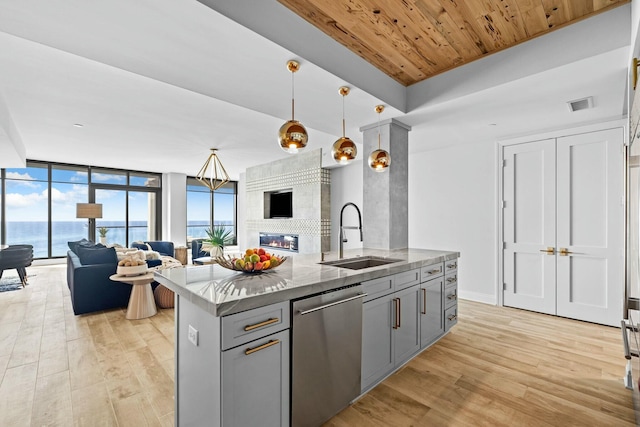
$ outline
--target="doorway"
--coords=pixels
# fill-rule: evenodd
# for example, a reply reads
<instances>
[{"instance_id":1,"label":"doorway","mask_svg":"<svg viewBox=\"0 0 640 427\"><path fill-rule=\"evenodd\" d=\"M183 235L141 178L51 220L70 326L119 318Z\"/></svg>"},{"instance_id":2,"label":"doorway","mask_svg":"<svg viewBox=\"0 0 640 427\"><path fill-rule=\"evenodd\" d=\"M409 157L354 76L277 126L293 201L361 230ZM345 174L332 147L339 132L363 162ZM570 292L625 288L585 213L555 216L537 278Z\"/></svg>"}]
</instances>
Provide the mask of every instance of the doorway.
<instances>
[{"instance_id":1,"label":"doorway","mask_svg":"<svg viewBox=\"0 0 640 427\"><path fill-rule=\"evenodd\" d=\"M608 325L619 325L622 315L624 288L624 171L623 128L619 128L503 146L502 209L503 239L502 260L503 272L503 305Z\"/></svg>"}]
</instances>

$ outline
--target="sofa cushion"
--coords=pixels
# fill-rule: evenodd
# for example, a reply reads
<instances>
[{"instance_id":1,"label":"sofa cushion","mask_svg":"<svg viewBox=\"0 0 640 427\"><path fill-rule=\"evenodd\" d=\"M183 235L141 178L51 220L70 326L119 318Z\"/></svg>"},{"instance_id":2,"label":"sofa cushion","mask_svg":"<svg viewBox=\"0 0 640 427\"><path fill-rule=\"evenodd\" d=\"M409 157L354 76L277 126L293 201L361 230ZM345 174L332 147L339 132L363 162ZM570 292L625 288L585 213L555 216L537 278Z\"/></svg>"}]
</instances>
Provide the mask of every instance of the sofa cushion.
<instances>
[{"instance_id":1,"label":"sofa cushion","mask_svg":"<svg viewBox=\"0 0 640 427\"><path fill-rule=\"evenodd\" d=\"M98 247L87 247L79 246L77 249L77 254L82 265L105 264L117 264L118 262L116 252L114 248Z\"/></svg>"},{"instance_id":2,"label":"sofa cushion","mask_svg":"<svg viewBox=\"0 0 640 427\"><path fill-rule=\"evenodd\" d=\"M89 244L94 245L94 243L84 238L78 241L70 241L68 242L68 246L70 250L77 254L77 248L81 245L86 246Z\"/></svg>"}]
</instances>

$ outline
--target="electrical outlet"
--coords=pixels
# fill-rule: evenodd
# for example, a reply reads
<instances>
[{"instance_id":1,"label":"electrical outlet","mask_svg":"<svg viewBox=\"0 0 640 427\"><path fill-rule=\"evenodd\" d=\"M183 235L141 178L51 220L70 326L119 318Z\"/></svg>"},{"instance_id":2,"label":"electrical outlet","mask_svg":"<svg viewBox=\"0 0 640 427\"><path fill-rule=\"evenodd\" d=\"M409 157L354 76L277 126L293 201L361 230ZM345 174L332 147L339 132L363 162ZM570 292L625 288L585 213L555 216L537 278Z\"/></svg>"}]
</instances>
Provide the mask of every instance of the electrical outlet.
<instances>
[{"instance_id":1,"label":"electrical outlet","mask_svg":"<svg viewBox=\"0 0 640 427\"><path fill-rule=\"evenodd\" d=\"M194 326L189 325L188 335L188 339L194 346L198 346L198 330L193 327Z\"/></svg>"}]
</instances>

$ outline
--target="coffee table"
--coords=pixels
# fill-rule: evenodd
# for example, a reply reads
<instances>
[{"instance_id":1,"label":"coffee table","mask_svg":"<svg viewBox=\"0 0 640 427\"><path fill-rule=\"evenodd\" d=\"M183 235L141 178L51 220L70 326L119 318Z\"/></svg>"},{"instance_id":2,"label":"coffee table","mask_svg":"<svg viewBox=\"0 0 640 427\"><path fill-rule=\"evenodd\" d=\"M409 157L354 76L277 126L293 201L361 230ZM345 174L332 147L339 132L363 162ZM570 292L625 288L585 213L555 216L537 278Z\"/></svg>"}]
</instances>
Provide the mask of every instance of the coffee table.
<instances>
[{"instance_id":1,"label":"coffee table","mask_svg":"<svg viewBox=\"0 0 640 427\"><path fill-rule=\"evenodd\" d=\"M154 279L154 273L151 271L142 275L134 276L124 276L115 274L110 276L110 280L120 282L132 284L132 289L127 309L126 318L132 320L147 318L157 314L157 310L152 292L151 283Z\"/></svg>"}]
</instances>

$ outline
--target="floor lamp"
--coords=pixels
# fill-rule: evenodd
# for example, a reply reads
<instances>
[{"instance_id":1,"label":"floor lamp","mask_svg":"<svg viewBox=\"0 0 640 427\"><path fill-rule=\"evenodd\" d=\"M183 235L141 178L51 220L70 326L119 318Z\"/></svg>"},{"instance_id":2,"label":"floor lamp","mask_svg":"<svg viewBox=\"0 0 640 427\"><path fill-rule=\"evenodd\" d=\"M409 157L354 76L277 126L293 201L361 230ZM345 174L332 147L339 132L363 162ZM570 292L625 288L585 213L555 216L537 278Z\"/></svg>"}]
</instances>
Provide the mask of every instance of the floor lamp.
<instances>
[{"instance_id":1,"label":"floor lamp","mask_svg":"<svg viewBox=\"0 0 640 427\"><path fill-rule=\"evenodd\" d=\"M85 218L89 219L89 239L95 243L95 218L102 218L102 204L90 203L77 203L76 208L76 218Z\"/></svg>"}]
</instances>

